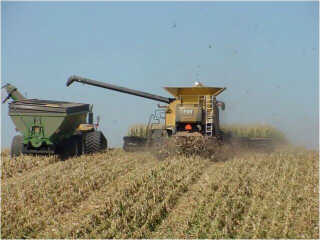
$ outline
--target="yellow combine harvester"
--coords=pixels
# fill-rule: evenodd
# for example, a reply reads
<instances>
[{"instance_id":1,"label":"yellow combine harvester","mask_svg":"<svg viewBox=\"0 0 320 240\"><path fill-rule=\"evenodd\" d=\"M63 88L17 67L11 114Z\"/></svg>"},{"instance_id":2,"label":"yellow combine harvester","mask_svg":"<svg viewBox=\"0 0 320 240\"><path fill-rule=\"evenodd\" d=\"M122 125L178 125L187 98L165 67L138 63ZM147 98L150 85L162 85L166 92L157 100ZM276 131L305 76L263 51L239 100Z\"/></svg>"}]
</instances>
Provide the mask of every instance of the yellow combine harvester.
<instances>
[{"instance_id":1,"label":"yellow combine harvester","mask_svg":"<svg viewBox=\"0 0 320 240\"><path fill-rule=\"evenodd\" d=\"M124 137L124 149L130 151L146 147L156 152L159 156L164 157L173 152L187 154L204 154L209 155L215 152L223 142L230 141L230 136L225 136L220 128L219 119L219 108L225 110L225 104L215 98L227 88L221 87L208 87L204 86L200 83L196 83L193 87L165 87L165 90L169 92L174 98L168 98L140 91L135 90L76 76L71 76L67 82L67 87L75 81L86 84L121 92L162 102L168 104L163 106L158 105L158 109L151 116L148 123L147 132L147 137L128 136ZM254 142L265 142L269 139L260 139L263 140ZM241 142L250 142L248 138L246 141Z\"/></svg>"}]
</instances>

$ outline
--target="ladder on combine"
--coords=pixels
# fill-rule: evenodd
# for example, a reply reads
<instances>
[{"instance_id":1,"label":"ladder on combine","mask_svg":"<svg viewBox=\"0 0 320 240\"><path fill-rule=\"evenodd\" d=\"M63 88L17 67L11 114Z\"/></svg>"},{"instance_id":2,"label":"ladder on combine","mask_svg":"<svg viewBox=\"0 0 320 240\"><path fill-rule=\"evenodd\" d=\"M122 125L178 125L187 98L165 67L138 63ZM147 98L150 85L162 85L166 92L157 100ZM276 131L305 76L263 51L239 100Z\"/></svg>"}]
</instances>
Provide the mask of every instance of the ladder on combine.
<instances>
[{"instance_id":1,"label":"ladder on combine","mask_svg":"<svg viewBox=\"0 0 320 240\"><path fill-rule=\"evenodd\" d=\"M150 134L151 132L154 128L154 126L158 126L157 130L158 129L165 129L165 109L156 109L153 114L150 115L149 120L147 126L147 134Z\"/></svg>"},{"instance_id":2,"label":"ladder on combine","mask_svg":"<svg viewBox=\"0 0 320 240\"><path fill-rule=\"evenodd\" d=\"M212 96L208 95L204 97L205 99L204 103L205 105L205 121L206 119L205 131L207 136L213 136L213 123L213 100Z\"/></svg>"}]
</instances>

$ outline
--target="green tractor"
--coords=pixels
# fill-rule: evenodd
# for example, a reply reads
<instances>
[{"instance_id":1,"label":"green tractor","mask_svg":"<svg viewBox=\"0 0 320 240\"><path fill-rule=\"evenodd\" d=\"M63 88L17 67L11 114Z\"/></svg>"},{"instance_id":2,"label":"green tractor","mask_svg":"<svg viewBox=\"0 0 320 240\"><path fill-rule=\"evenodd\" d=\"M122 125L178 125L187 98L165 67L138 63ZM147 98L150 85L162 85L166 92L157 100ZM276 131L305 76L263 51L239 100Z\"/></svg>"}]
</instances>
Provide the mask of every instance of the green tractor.
<instances>
[{"instance_id":1,"label":"green tractor","mask_svg":"<svg viewBox=\"0 0 320 240\"><path fill-rule=\"evenodd\" d=\"M21 154L58 154L63 157L68 157L97 152L107 148L107 140L101 131L97 130L98 124L93 124L93 118L92 105L88 104L48 100L30 99L25 98L12 84L7 84L1 88L5 88L8 94L2 103L5 103L10 97L13 101L9 103L9 114L17 130L22 135L17 135L13 138L11 146L11 156L18 156Z\"/></svg>"}]
</instances>

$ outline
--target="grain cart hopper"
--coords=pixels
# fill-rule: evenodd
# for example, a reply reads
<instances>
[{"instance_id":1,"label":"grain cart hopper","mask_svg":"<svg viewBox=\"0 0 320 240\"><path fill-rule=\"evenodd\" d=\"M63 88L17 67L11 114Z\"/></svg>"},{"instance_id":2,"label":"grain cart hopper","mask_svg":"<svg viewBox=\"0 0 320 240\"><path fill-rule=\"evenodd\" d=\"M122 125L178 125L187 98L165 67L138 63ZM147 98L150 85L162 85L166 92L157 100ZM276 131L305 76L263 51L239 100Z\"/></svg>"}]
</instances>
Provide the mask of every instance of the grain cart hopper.
<instances>
[{"instance_id":1,"label":"grain cart hopper","mask_svg":"<svg viewBox=\"0 0 320 240\"><path fill-rule=\"evenodd\" d=\"M45 153L43 154L57 153L63 156L68 156L79 155L83 153L91 153L107 148L107 141L102 132L98 131L93 123L93 118L92 107L88 104L68 102L33 99L26 99L12 84L7 84L2 88L5 88L8 94L3 103L12 97L13 101L9 103L9 115L17 129L21 134L14 137L12 141L11 150L11 156L17 156L21 154L36 154ZM89 118L87 123L87 114Z\"/></svg>"}]
</instances>

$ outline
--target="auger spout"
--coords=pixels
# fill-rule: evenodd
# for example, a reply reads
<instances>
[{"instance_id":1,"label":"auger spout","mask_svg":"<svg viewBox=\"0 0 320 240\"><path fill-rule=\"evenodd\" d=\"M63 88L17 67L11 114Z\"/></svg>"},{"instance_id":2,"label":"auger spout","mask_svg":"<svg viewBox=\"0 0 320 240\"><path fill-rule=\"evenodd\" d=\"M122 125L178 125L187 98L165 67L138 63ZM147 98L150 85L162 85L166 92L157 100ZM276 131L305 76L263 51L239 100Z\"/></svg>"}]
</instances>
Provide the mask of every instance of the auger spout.
<instances>
[{"instance_id":1,"label":"auger spout","mask_svg":"<svg viewBox=\"0 0 320 240\"><path fill-rule=\"evenodd\" d=\"M165 103L169 104L170 103L176 99L174 98L168 98L157 95L151 94L146 92L135 90L106 83L90 79L77 76L72 76L68 78L66 85L69 86L74 82L76 81L82 83L90 85L120 92L145 98Z\"/></svg>"},{"instance_id":2,"label":"auger spout","mask_svg":"<svg viewBox=\"0 0 320 240\"><path fill-rule=\"evenodd\" d=\"M12 98L14 100L21 100L26 99L17 89L16 87L8 83L8 84L5 85L1 88L5 88L8 94L6 98L1 102L4 103L10 98Z\"/></svg>"}]
</instances>

